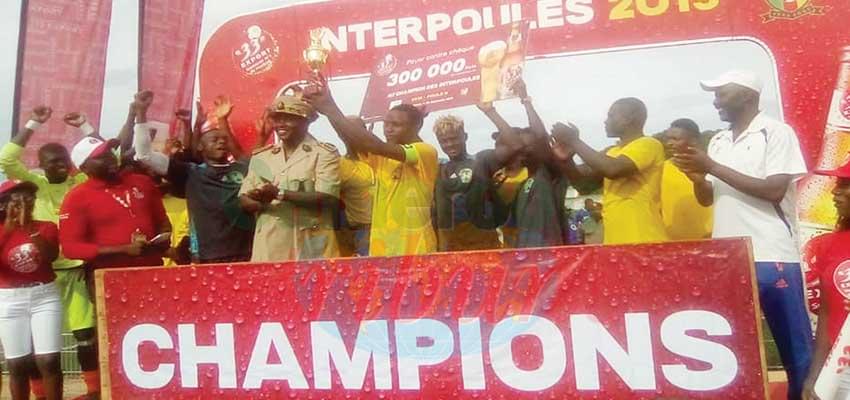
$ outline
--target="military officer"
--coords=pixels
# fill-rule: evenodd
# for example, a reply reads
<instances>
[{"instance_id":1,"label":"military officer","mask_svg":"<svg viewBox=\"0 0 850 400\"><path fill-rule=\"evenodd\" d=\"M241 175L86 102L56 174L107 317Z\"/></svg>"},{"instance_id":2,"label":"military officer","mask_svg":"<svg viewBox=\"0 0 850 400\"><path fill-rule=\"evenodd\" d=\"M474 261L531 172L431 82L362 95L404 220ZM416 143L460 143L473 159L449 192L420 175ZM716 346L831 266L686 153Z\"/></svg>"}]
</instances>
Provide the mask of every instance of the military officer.
<instances>
[{"instance_id":1,"label":"military officer","mask_svg":"<svg viewBox=\"0 0 850 400\"><path fill-rule=\"evenodd\" d=\"M339 256L333 220L339 200L339 153L333 145L317 141L308 131L309 125L318 118L315 110L298 95L293 96L283 95L276 98L269 111L269 122L280 143L257 149L254 153L240 191L240 204L245 211L253 213L257 216L251 261L285 261L335 257Z\"/></svg>"}]
</instances>

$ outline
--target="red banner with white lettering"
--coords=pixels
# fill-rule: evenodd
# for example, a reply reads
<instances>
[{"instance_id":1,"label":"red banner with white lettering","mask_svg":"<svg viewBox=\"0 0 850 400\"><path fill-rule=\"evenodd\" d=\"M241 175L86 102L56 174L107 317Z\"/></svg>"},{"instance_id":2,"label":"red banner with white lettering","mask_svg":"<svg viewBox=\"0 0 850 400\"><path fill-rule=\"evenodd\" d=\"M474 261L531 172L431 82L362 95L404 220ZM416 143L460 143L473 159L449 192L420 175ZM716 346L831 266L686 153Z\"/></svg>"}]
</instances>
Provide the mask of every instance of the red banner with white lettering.
<instances>
[{"instance_id":1,"label":"red banner with white lettering","mask_svg":"<svg viewBox=\"0 0 850 400\"><path fill-rule=\"evenodd\" d=\"M142 38L139 76L140 80L140 88L154 91L157 100L150 106L149 119L171 127L173 131L175 121L174 114L178 109L193 109L192 101L195 79L195 66L197 62L197 48L200 31L204 0L144 0L142 24Z\"/></svg>"},{"instance_id":2,"label":"red banner with white lettering","mask_svg":"<svg viewBox=\"0 0 850 400\"><path fill-rule=\"evenodd\" d=\"M28 0L26 4L26 27L23 54L23 69L20 76L19 126L23 126L29 118L30 110L39 105L47 105L53 108L53 116L29 142L25 156L27 164L33 166L37 165L36 152L40 146L49 142L58 142L70 148L80 139L79 130L65 125L62 120L64 114L72 112L84 112L93 126L98 126L101 113L107 45L111 14L112 0L93 0L82 2L71 2L60 0Z\"/></svg>"},{"instance_id":3,"label":"red banner with white lettering","mask_svg":"<svg viewBox=\"0 0 850 400\"><path fill-rule=\"evenodd\" d=\"M747 240L738 239L661 245L551 248L531 250L452 253L408 257L323 260L295 263L246 264L96 271L104 393L114 398L318 398L329 399L388 398L410 399L435 398L589 399L702 398L765 399L765 375L751 253Z\"/></svg>"}]
</instances>

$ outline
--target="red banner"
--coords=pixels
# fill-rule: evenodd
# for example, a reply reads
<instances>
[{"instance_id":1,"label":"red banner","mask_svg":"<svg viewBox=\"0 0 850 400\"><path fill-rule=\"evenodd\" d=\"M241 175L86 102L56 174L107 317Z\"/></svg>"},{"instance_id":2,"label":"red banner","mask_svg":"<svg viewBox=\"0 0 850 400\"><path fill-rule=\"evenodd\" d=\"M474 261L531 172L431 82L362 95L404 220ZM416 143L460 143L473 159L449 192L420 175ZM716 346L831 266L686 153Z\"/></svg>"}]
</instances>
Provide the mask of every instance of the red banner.
<instances>
[{"instance_id":1,"label":"red banner","mask_svg":"<svg viewBox=\"0 0 850 400\"><path fill-rule=\"evenodd\" d=\"M25 39L25 47L23 53L23 70L19 77L21 86L19 123L22 127L28 119L30 110L41 104L53 107L53 118L30 140L25 157L28 165L37 165L36 150L42 145L49 142L57 142L70 147L79 140L79 131L63 124L62 115L71 112L84 112L93 126L98 126L101 112L106 55L112 4L112 0L94 0L82 2L71 2L60 0L30 0L26 3L27 9Z\"/></svg>"},{"instance_id":2,"label":"red banner","mask_svg":"<svg viewBox=\"0 0 850 400\"><path fill-rule=\"evenodd\" d=\"M139 74L141 88L154 91L157 97L149 111L149 118L160 123L173 125L175 112L179 109L193 109L192 101L195 79L195 66L197 62L197 51L204 0L144 0L144 13L141 26L142 32L141 60Z\"/></svg>"},{"instance_id":3,"label":"red banner","mask_svg":"<svg viewBox=\"0 0 850 400\"><path fill-rule=\"evenodd\" d=\"M785 118L797 131L809 163L813 164L818 155L841 56L841 48L850 44L845 25L850 16L850 9L843 0L796 0L795 12L786 10L788 2L780 0L750 1L713 0L629 0L605 1L575 0L526 0L504 1L481 0L383 1L378 8L372 0L349 0L291 5L246 15L237 16L220 26L202 46L200 65L200 94L207 101L222 93L229 93L238 106L231 121L242 140L249 144L254 139L253 122L284 84L304 77L307 71L301 60L301 53L309 44L311 29L324 26L332 31L327 44L333 48L328 65L328 75L338 77L368 74L382 54L425 42L436 48L483 29L524 19L532 21L528 54L530 58L607 49L735 38L754 41L766 50L775 66ZM263 69L249 71L236 55L249 40L249 29L263 33ZM737 67L740 55L715 55L728 60L728 70ZM559 83L559 75L546 76L552 86ZM567 97L548 99L557 103L567 102ZM629 66L625 62L620 74L628 74ZM612 99L626 94L611 90ZM699 92L696 78L691 87Z\"/></svg>"},{"instance_id":4,"label":"red banner","mask_svg":"<svg viewBox=\"0 0 850 400\"><path fill-rule=\"evenodd\" d=\"M372 398L569 398L573 399L708 398L765 399L765 377L751 253L745 240L631 246L554 248L520 251L449 253L417 257L344 259L294 263L225 265L97 271L99 324L104 392L110 398L312 398L335 399Z\"/></svg>"},{"instance_id":5,"label":"red banner","mask_svg":"<svg viewBox=\"0 0 850 400\"><path fill-rule=\"evenodd\" d=\"M382 119L388 109L403 103L423 107L429 112L482 103L487 103L516 96L511 91L511 87L522 75L528 36L528 22L524 21L508 25L504 25L463 36L444 45L420 44L402 47L385 53L377 61L372 72L360 115L368 122Z\"/></svg>"}]
</instances>

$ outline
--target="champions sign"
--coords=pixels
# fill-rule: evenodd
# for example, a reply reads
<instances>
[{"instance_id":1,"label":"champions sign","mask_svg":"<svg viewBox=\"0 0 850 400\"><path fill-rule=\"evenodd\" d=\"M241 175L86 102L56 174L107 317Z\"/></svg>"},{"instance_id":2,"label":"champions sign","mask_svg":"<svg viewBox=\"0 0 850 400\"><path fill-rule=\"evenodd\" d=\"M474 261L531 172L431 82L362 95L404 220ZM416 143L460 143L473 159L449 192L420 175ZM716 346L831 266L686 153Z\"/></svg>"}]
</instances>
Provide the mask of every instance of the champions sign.
<instances>
[{"instance_id":1,"label":"champions sign","mask_svg":"<svg viewBox=\"0 0 850 400\"><path fill-rule=\"evenodd\" d=\"M701 398L765 399L765 377L750 252L746 240L634 246L556 248L535 250L450 253L416 257L345 259L295 263L229 265L97 271L98 305L104 393L112 398L311 398L334 399L369 398L572 398L576 399Z\"/></svg>"}]
</instances>

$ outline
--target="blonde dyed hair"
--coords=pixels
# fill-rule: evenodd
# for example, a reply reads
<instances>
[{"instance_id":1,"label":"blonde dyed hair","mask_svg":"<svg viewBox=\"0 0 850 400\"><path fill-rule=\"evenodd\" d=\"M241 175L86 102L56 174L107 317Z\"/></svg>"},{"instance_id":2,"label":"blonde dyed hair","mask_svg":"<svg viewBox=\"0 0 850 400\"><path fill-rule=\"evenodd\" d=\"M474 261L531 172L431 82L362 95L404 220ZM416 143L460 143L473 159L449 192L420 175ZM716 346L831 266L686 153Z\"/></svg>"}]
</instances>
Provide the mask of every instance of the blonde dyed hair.
<instances>
[{"instance_id":1,"label":"blonde dyed hair","mask_svg":"<svg viewBox=\"0 0 850 400\"><path fill-rule=\"evenodd\" d=\"M453 115L446 115L438 118L434 123L433 130L436 135L442 135L452 131L460 132L464 132L464 123L462 119Z\"/></svg>"}]
</instances>

